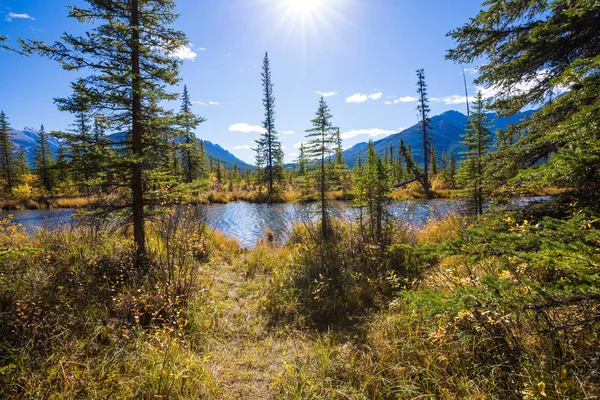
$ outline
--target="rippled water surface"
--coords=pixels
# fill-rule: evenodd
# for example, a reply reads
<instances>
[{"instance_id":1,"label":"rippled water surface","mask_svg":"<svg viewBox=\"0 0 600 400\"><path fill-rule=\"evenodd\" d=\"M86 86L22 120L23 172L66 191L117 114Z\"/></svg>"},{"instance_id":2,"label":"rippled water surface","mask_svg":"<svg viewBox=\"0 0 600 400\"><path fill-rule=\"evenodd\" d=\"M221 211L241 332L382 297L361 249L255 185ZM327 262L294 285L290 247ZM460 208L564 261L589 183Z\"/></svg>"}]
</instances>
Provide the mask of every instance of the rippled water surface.
<instances>
[{"instance_id":1,"label":"rippled water surface","mask_svg":"<svg viewBox=\"0 0 600 400\"><path fill-rule=\"evenodd\" d=\"M274 232L277 239L282 241L286 239L293 223L297 221L306 221L313 217L316 205L290 204L254 204L242 202L234 202L226 204L215 204L204 206L207 222L211 227L239 240L244 246L252 247L263 234L267 228ZM406 222L420 227L432 217L437 217L457 211L460 207L460 203L455 200L434 199L399 202L391 203L390 208L391 213ZM13 221L22 225L30 231L41 228L51 228L63 225L70 226L76 222L76 218L72 218L75 210L67 209L59 210L36 210L4 211L0 214L0 218L6 218L9 214L13 214ZM332 211L335 215L347 218L352 218L356 212L346 203L339 202L333 205Z\"/></svg>"}]
</instances>

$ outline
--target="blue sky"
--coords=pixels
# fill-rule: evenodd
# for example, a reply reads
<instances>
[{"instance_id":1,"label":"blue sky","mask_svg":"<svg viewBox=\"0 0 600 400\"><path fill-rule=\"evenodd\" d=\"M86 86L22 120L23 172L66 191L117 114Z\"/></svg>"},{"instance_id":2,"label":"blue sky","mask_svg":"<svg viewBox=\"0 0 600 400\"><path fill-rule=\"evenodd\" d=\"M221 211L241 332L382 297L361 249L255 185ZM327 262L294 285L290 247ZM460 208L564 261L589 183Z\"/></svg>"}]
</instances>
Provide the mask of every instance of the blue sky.
<instances>
[{"instance_id":1,"label":"blue sky","mask_svg":"<svg viewBox=\"0 0 600 400\"><path fill-rule=\"evenodd\" d=\"M260 71L265 50L269 52L272 67L277 117L276 124L285 148L287 162L293 159L318 106L319 92L326 94L334 118L333 122L343 133L345 148L371 138L378 139L417 123L415 69L425 68L433 116L449 109L465 110L464 90L460 66L444 59L445 51L454 44L444 35L476 15L481 5L481 0L442 1L438 0L176 0L180 17L175 26L187 34L192 45L177 54L183 59L182 76L194 103L194 111L208 120L196 130L196 136L219 144L247 162L253 162L252 146L263 117ZM43 123L50 130L65 129L72 121L72 116L57 110L52 98L70 95L69 83L78 77L78 73L63 71L56 63L38 56L25 57L0 50L0 109L4 109L13 128L36 127ZM90 28L67 17L67 5L84 5L83 0L0 0L0 34L16 37L42 39L53 43L65 31L81 33ZM470 96L477 89L471 82L475 75L474 65L466 65Z\"/></svg>"}]
</instances>

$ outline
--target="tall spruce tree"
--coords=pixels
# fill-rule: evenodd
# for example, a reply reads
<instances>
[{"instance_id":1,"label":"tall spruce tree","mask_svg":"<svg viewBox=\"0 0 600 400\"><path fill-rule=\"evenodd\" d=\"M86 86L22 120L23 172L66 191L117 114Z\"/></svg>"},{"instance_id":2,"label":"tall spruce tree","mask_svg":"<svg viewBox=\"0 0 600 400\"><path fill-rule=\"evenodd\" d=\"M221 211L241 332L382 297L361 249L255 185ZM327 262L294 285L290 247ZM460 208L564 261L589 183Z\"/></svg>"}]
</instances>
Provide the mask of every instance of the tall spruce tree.
<instances>
[{"instance_id":1,"label":"tall spruce tree","mask_svg":"<svg viewBox=\"0 0 600 400\"><path fill-rule=\"evenodd\" d=\"M41 185L46 191L51 191L53 186L52 172L53 162L53 154L49 142L48 134L45 130L45 128L42 124L39 133L39 139L36 146L34 159L36 176L37 175Z\"/></svg>"},{"instance_id":2,"label":"tall spruce tree","mask_svg":"<svg viewBox=\"0 0 600 400\"><path fill-rule=\"evenodd\" d=\"M194 129L201 123L205 122L204 118L199 117L192 113L192 105L186 84L181 97L182 103L178 117L182 135L181 154L182 160L184 181L189 183L200 177L203 172L203 155L199 144L194 133Z\"/></svg>"},{"instance_id":3,"label":"tall spruce tree","mask_svg":"<svg viewBox=\"0 0 600 400\"><path fill-rule=\"evenodd\" d=\"M176 95L167 91L166 86L177 84L179 63L171 54L188 44L185 34L168 26L177 20L174 0L87 0L88 8L73 6L69 8L69 16L82 23L93 24L92 29L82 36L64 33L61 42L50 45L40 41L20 42L27 51L34 51L57 61L67 70L79 70L92 73L88 77L77 80L73 85L73 94L70 98L56 99L59 109L72 111L83 99L95 116L104 116L109 128L126 131L126 139L122 142L123 151L118 153L120 159L111 163L115 168L121 166L118 176L130 189L130 207L134 241L136 248L135 266L142 267L146 258L146 244L145 225L147 200L145 183L147 163L147 150L154 141L151 136L155 131L155 120L165 113L160 107L149 107L165 100L174 100ZM120 182L111 182L117 187Z\"/></svg>"},{"instance_id":4,"label":"tall spruce tree","mask_svg":"<svg viewBox=\"0 0 600 400\"><path fill-rule=\"evenodd\" d=\"M428 158L430 153L432 138L430 134L431 129L429 114L430 110L427 89L427 85L425 81L425 76L424 69L420 69L416 71L417 73L417 84L418 102L417 109L420 118L419 125L422 136L423 146L423 175L422 182L426 195L430 197L431 196L430 187Z\"/></svg>"},{"instance_id":5,"label":"tall spruce tree","mask_svg":"<svg viewBox=\"0 0 600 400\"><path fill-rule=\"evenodd\" d=\"M542 107L537 112L499 135L498 151L494 156L490 167L491 177L498 186L513 182L535 190L540 185L557 185L572 188L580 198L596 202L600 189L600 131L597 124L600 111L600 38L598 29L600 22L598 2L585 0L552 1L500 0L488 0L481 11L465 25L449 33L456 42L456 47L448 52L446 57L462 64L483 58L487 60L479 69L480 74L475 83L494 88L495 96L491 106L502 116L513 115L526 106Z\"/></svg>"},{"instance_id":6,"label":"tall spruce tree","mask_svg":"<svg viewBox=\"0 0 600 400\"><path fill-rule=\"evenodd\" d=\"M15 170L14 165L15 163L13 146L11 141L12 137L11 131L8 123L8 119L4 111L0 111L0 164L2 177L6 182L6 188L9 192L15 185Z\"/></svg>"},{"instance_id":7,"label":"tall spruce tree","mask_svg":"<svg viewBox=\"0 0 600 400\"><path fill-rule=\"evenodd\" d=\"M476 96L473 111L470 116L466 132L462 135L463 143L468 149L464 154L458 174L458 179L472 191L472 198L475 210L478 215L483 214L484 190L484 174L486 166L486 156L492 142L492 139L485 112L485 104L480 90Z\"/></svg>"},{"instance_id":8,"label":"tall spruce tree","mask_svg":"<svg viewBox=\"0 0 600 400\"><path fill-rule=\"evenodd\" d=\"M313 173L316 182L319 182L319 196L321 220L321 233L324 238L328 238L328 217L326 196L331 178L327 166L329 162L327 158L333 151L335 147L338 129L331 124L332 115L327 104L322 96L321 96L315 118L311 121L313 126L311 129L306 130L308 141L306 144L306 152L307 156L315 161L313 169Z\"/></svg>"},{"instance_id":9,"label":"tall spruce tree","mask_svg":"<svg viewBox=\"0 0 600 400\"><path fill-rule=\"evenodd\" d=\"M281 144L278 139L278 134L275 127L275 98L273 94L273 86L268 53L265 53L263 61L263 70L261 74L262 77L264 114L265 118L263 122L264 133L256 140L256 151L261 154L257 156L257 161L260 159L264 165L264 178L266 182L268 195L270 199L274 191L274 184L278 181L282 179L284 170L283 165L283 152Z\"/></svg>"}]
</instances>

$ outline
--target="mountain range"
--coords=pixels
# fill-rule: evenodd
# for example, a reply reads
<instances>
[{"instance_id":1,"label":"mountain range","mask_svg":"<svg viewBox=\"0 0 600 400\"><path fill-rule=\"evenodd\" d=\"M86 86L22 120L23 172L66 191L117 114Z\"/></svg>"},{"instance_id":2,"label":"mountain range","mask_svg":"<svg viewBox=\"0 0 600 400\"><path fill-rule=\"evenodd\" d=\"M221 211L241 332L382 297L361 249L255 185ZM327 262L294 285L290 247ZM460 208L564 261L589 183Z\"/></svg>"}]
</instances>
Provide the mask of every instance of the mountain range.
<instances>
[{"instance_id":1,"label":"mountain range","mask_svg":"<svg viewBox=\"0 0 600 400\"><path fill-rule=\"evenodd\" d=\"M467 124L467 116L457 111L451 110L431 118L431 134L438 159L443 151L459 156L465 149L461 142L461 136L464 132ZM411 145L414 156L422 161L422 135L420 131L420 124L416 124L411 127L395 134L390 135L374 142L375 150L383 156L386 149L392 146L396 152L402 139L407 146ZM212 156L214 162L219 161L230 170L236 165L241 169L255 168L253 166L243 161L227 150L217 144L204 140L207 158ZM39 130L25 127L22 131L11 129L12 141L15 146L23 148L30 164L33 164L35 148L39 139ZM525 111L506 118L501 118L491 113L487 115L492 134L501 129L505 129L510 124L517 123L536 111ZM361 142L342 152L346 164L351 168L356 164L359 154L366 155L368 142ZM49 142L51 150L56 153L60 144L57 139L50 137ZM116 133L108 136L115 142L122 141L122 133Z\"/></svg>"},{"instance_id":2,"label":"mountain range","mask_svg":"<svg viewBox=\"0 0 600 400\"><path fill-rule=\"evenodd\" d=\"M430 124L432 128L430 132L438 159L443 151L458 155L467 149L461 144L463 134L468 120L467 116L457 111L451 110L432 117ZM383 156L386 148L393 146L395 154L402 139L406 146L411 145L414 156L422 161L422 135L420 131L420 123L398 133L387 136L374 142L375 150ZM516 123L531 115L534 111L525 111L506 118L500 118L494 113L487 114L490 129L493 134L500 129L506 129L508 125ZM368 142L361 142L342 152L346 164L352 169L358 159L359 152L364 157L367 151Z\"/></svg>"},{"instance_id":3,"label":"mountain range","mask_svg":"<svg viewBox=\"0 0 600 400\"><path fill-rule=\"evenodd\" d=\"M13 145L18 148L23 148L29 164L33 166L35 154L35 150L39 141L39 130L26 127L22 130L11 129L10 133ZM241 169L253 168L254 167L241 160L227 150L217 144L204 140L205 149L207 157L213 157L214 162L219 161L230 170L236 165ZM56 154L61 143L56 138L49 136L48 142L52 151ZM112 141L123 141L118 139L123 134L116 133L108 136Z\"/></svg>"}]
</instances>

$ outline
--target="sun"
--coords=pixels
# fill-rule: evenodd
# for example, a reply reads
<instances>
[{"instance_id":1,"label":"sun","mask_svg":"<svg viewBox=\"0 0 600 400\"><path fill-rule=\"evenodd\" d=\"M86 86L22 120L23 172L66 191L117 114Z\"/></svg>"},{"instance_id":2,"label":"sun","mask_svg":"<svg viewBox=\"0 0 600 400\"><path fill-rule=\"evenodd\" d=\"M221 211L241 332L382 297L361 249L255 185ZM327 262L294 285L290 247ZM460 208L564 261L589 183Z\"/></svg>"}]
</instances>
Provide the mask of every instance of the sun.
<instances>
[{"instance_id":1,"label":"sun","mask_svg":"<svg viewBox=\"0 0 600 400\"><path fill-rule=\"evenodd\" d=\"M259 4L263 4L266 14L265 31L276 40L294 46L300 45L305 52L308 48L325 40L331 43L339 39L336 35L336 29L347 23L345 10L347 5L358 0L253 0Z\"/></svg>"},{"instance_id":2,"label":"sun","mask_svg":"<svg viewBox=\"0 0 600 400\"><path fill-rule=\"evenodd\" d=\"M323 0L283 0L284 6L290 14L298 16L306 17L318 12L319 12L321 7L323 3Z\"/></svg>"}]
</instances>

